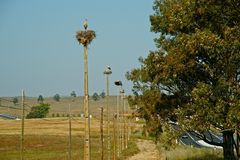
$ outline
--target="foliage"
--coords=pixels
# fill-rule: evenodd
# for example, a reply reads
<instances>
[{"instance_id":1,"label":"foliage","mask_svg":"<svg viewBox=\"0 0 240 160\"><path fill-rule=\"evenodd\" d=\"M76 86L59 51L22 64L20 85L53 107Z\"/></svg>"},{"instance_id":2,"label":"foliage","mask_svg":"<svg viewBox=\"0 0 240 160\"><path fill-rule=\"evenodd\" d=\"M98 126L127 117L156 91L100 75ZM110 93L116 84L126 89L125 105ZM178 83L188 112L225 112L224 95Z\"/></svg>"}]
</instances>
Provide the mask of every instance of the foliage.
<instances>
[{"instance_id":1,"label":"foliage","mask_svg":"<svg viewBox=\"0 0 240 160\"><path fill-rule=\"evenodd\" d=\"M59 102L61 98L59 94L55 94L53 98L55 101Z\"/></svg>"},{"instance_id":2,"label":"foliage","mask_svg":"<svg viewBox=\"0 0 240 160\"><path fill-rule=\"evenodd\" d=\"M37 98L38 103L43 103L44 99L42 95L39 95L38 100Z\"/></svg>"},{"instance_id":3,"label":"foliage","mask_svg":"<svg viewBox=\"0 0 240 160\"><path fill-rule=\"evenodd\" d=\"M76 91L72 91L70 95L72 97L76 97L77 96L75 92Z\"/></svg>"},{"instance_id":4,"label":"foliage","mask_svg":"<svg viewBox=\"0 0 240 160\"><path fill-rule=\"evenodd\" d=\"M106 94L103 90L100 94L100 97L104 99L106 95Z\"/></svg>"},{"instance_id":5,"label":"foliage","mask_svg":"<svg viewBox=\"0 0 240 160\"><path fill-rule=\"evenodd\" d=\"M155 40L158 50L150 53L147 58L140 58L141 67L133 70L127 73L127 78L133 82L133 92L135 96L130 98L131 103L140 107L139 112L147 121L147 123L159 125L169 120L176 120L180 122L184 131L193 130L197 131L199 137L210 143L206 138L204 132L212 128L220 130L218 131L228 130L233 133L233 129L239 129L240 118L240 92L239 88L240 68L240 43L239 39L240 35L240 9L240 2L235 0L229 1L225 0L221 1L201 0L196 1L186 0L155 0L154 9L155 13L150 16L151 26L151 30L160 35ZM152 126L148 126L155 132L160 129ZM215 145L221 145L229 143L224 143ZM155 116L159 116L158 120Z\"/></svg>"},{"instance_id":6,"label":"foliage","mask_svg":"<svg viewBox=\"0 0 240 160\"><path fill-rule=\"evenodd\" d=\"M99 100L99 95L95 92L92 97L93 100L95 101Z\"/></svg>"},{"instance_id":7,"label":"foliage","mask_svg":"<svg viewBox=\"0 0 240 160\"><path fill-rule=\"evenodd\" d=\"M19 98L15 97L13 99L13 103L15 106L18 102L18 99Z\"/></svg>"},{"instance_id":8,"label":"foliage","mask_svg":"<svg viewBox=\"0 0 240 160\"><path fill-rule=\"evenodd\" d=\"M34 106L30 109L32 110L27 114L26 118L30 119L31 118L42 118L46 117L46 116L49 112L50 106L49 104L45 104L43 103L36 106Z\"/></svg>"}]
</instances>

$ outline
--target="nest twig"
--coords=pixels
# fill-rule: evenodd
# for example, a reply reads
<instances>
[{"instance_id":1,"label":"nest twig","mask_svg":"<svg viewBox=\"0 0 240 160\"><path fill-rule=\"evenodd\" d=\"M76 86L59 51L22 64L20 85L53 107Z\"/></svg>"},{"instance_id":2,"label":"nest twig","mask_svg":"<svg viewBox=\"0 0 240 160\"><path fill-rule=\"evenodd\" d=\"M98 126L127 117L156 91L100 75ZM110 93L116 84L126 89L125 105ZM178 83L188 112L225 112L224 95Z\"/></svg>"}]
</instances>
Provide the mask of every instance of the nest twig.
<instances>
[{"instance_id":1,"label":"nest twig","mask_svg":"<svg viewBox=\"0 0 240 160\"><path fill-rule=\"evenodd\" d=\"M91 30L84 30L86 31L81 31L77 32L76 37L80 44L82 44L84 46L88 46L92 41L92 40L96 38L96 34L95 31Z\"/></svg>"}]
</instances>

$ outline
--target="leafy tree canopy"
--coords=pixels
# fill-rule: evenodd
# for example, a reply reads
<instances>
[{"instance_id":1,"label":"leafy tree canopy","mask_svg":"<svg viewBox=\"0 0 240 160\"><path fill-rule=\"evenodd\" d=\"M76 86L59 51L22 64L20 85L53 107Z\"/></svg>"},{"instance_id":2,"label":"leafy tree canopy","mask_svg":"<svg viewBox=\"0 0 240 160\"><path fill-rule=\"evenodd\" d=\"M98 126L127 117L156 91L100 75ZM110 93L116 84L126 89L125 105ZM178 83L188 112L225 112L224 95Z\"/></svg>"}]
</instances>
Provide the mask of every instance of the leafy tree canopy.
<instances>
[{"instance_id":1,"label":"leafy tree canopy","mask_svg":"<svg viewBox=\"0 0 240 160\"><path fill-rule=\"evenodd\" d=\"M14 97L13 100L14 105L16 105L18 102L18 98L16 97Z\"/></svg>"},{"instance_id":2,"label":"leafy tree canopy","mask_svg":"<svg viewBox=\"0 0 240 160\"><path fill-rule=\"evenodd\" d=\"M95 92L92 97L94 101L95 101L99 100L99 95Z\"/></svg>"},{"instance_id":3,"label":"leafy tree canopy","mask_svg":"<svg viewBox=\"0 0 240 160\"><path fill-rule=\"evenodd\" d=\"M55 101L59 102L61 98L59 94L55 94L53 98Z\"/></svg>"},{"instance_id":4,"label":"leafy tree canopy","mask_svg":"<svg viewBox=\"0 0 240 160\"><path fill-rule=\"evenodd\" d=\"M42 118L46 117L46 116L49 112L50 106L51 105L47 104L42 103L42 104L35 106L32 107L30 112L27 114L26 118Z\"/></svg>"},{"instance_id":5,"label":"leafy tree canopy","mask_svg":"<svg viewBox=\"0 0 240 160\"><path fill-rule=\"evenodd\" d=\"M102 98L105 98L106 94L103 90L100 94L101 99Z\"/></svg>"},{"instance_id":6,"label":"leafy tree canopy","mask_svg":"<svg viewBox=\"0 0 240 160\"><path fill-rule=\"evenodd\" d=\"M37 99L38 103L43 103L44 99L42 95L39 95L38 100Z\"/></svg>"},{"instance_id":7,"label":"leafy tree canopy","mask_svg":"<svg viewBox=\"0 0 240 160\"><path fill-rule=\"evenodd\" d=\"M139 106L139 112L147 121L147 123L163 123L169 120L177 120L185 131L191 130L198 131L198 136L207 141L204 132L213 128L223 132L223 137L227 136L224 131L228 130L228 135L232 135L235 128L239 131L240 117L240 89L239 91L240 66L240 2L236 0L224 0L220 1L212 0L199 0L195 1L189 0L155 0L154 7L155 13L150 16L151 26L151 31L160 35L154 40L158 49L149 53L148 58L140 58L141 67L133 70L127 73L126 77L134 83L133 92L135 96L130 98L131 104ZM226 146L227 142L222 143L225 158ZM159 127L152 131L159 131ZM154 127L151 124L150 128ZM233 153L232 151L227 153ZM233 157L233 155L228 156Z\"/></svg>"},{"instance_id":8,"label":"leafy tree canopy","mask_svg":"<svg viewBox=\"0 0 240 160\"><path fill-rule=\"evenodd\" d=\"M75 91L72 91L70 95L72 97L76 97L77 96Z\"/></svg>"}]
</instances>

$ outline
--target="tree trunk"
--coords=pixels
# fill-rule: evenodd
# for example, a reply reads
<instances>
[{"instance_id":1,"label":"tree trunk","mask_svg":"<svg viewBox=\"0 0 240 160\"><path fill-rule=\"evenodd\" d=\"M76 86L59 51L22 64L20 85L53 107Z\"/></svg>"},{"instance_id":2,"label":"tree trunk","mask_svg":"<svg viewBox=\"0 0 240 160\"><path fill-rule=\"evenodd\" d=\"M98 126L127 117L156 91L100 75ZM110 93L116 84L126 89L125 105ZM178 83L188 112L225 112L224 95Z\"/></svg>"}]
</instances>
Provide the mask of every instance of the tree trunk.
<instances>
[{"instance_id":1,"label":"tree trunk","mask_svg":"<svg viewBox=\"0 0 240 160\"><path fill-rule=\"evenodd\" d=\"M231 131L224 131L223 134L223 148L224 160L236 160L234 154L234 143L233 132Z\"/></svg>"}]
</instances>

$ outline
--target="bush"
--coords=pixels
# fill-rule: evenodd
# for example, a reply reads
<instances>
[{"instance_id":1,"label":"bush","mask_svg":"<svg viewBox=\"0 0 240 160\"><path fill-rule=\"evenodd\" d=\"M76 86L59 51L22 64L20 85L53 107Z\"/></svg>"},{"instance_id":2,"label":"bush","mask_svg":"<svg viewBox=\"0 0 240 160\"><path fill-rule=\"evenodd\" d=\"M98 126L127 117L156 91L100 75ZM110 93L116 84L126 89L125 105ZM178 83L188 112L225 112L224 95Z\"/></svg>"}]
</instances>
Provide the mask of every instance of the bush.
<instances>
[{"instance_id":1,"label":"bush","mask_svg":"<svg viewBox=\"0 0 240 160\"><path fill-rule=\"evenodd\" d=\"M18 102L18 98L16 97L14 97L13 100L14 105L16 105Z\"/></svg>"},{"instance_id":2,"label":"bush","mask_svg":"<svg viewBox=\"0 0 240 160\"><path fill-rule=\"evenodd\" d=\"M99 100L99 95L95 92L92 97L94 101L95 101Z\"/></svg>"},{"instance_id":3,"label":"bush","mask_svg":"<svg viewBox=\"0 0 240 160\"><path fill-rule=\"evenodd\" d=\"M54 95L53 99L58 102L60 101L60 96L61 95L57 94L55 95Z\"/></svg>"},{"instance_id":4,"label":"bush","mask_svg":"<svg viewBox=\"0 0 240 160\"><path fill-rule=\"evenodd\" d=\"M42 118L47 117L45 116L49 113L50 105L48 104L39 104L41 105L34 106L30 109L32 110L27 114L26 118Z\"/></svg>"}]
</instances>

